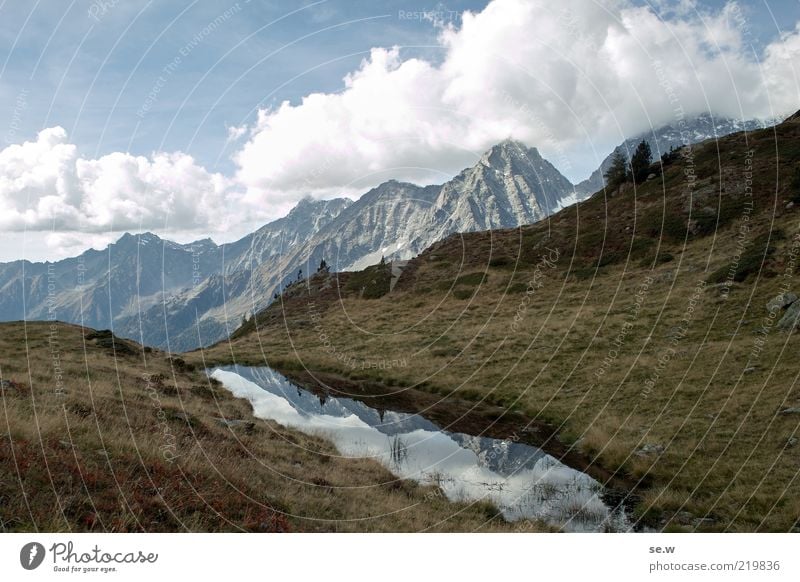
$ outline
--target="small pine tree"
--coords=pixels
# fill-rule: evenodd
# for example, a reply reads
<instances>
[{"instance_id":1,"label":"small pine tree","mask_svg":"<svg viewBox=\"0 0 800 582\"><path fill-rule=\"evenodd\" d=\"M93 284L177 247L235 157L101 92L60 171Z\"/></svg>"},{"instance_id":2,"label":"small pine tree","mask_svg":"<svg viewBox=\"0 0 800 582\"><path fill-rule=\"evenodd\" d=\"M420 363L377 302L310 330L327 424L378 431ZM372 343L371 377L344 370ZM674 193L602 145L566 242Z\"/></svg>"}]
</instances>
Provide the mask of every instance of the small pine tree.
<instances>
[{"instance_id":1,"label":"small pine tree","mask_svg":"<svg viewBox=\"0 0 800 582\"><path fill-rule=\"evenodd\" d=\"M664 152L661 157L661 162L662 166L667 166L675 162L680 156L681 150L683 146L676 147L672 146L668 152Z\"/></svg>"},{"instance_id":2,"label":"small pine tree","mask_svg":"<svg viewBox=\"0 0 800 582\"><path fill-rule=\"evenodd\" d=\"M323 258L320 263L318 270L318 272L323 272L328 270L328 267L326 262Z\"/></svg>"},{"instance_id":3,"label":"small pine tree","mask_svg":"<svg viewBox=\"0 0 800 582\"><path fill-rule=\"evenodd\" d=\"M385 266L386 263L385 258L382 254L382 256L379 264L382 266Z\"/></svg>"},{"instance_id":4,"label":"small pine tree","mask_svg":"<svg viewBox=\"0 0 800 582\"><path fill-rule=\"evenodd\" d=\"M621 152L618 151L613 154L611 165L604 175L608 188L615 190L626 181L628 172L626 159Z\"/></svg>"},{"instance_id":5,"label":"small pine tree","mask_svg":"<svg viewBox=\"0 0 800 582\"><path fill-rule=\"evenodd\" d=\"M302 280L303 276L302 275L302 268L298 270L297 280L298 282Z\"/></svg>"},{"instance_id":6,"label":"small pine tree","mask_svg":"<svg viewBox=\"0 0 800 582\"><path fill-rule=\"evenodd\" d=\"M652 161L652 154L650 146L644 139L638 145L631 159L631 175L635 183L641 183L647 179Z\"/></svg>"}]
</instances>

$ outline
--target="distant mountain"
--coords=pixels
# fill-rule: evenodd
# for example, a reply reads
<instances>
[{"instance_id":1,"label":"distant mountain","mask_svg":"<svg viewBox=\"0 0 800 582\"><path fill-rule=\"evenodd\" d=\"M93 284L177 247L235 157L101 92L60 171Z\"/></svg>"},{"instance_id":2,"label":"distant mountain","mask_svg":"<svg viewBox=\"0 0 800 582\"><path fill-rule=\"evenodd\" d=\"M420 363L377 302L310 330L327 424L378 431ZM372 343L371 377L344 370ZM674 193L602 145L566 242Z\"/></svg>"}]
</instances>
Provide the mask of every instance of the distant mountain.
<instances>
[{"instance_id":1,"label":"distant mountain","mask_svg":"<svg viewBox=\"0 0 800 582\"><path fill-rule=\"evenodd\" d=\"M208 238L184 245L165 240L152 233L126 234L103 250L88 250L79 256L55 262L36 263L22 261L0 264L0 321L57 319L97 328L114 328L118 334L138 340L152 335L145 321L139 319L139 313L160 313L163 320L174 295L190 295L194 307L202 308L203 302L211 304L225 296L207 298L213 287L212 282L227 279L231 290L235 290L237 281L247 280L246 271L285 252L286 248L306 240L352 202L346 199L315 201L306 198L290 214L263 227L235 243L218 245ZM193 326L194 317L187 319L186 325Z\"/></svg>"},{"instance_id":2,"label":"distant mountain","mask_svg":"<svg viewBox=\"0 0 800 582\"><path fill-rule=\"evenodd\" d=\"M381 259L408 259L452 233L514 227L539 221L569 203L600 190L610 156L590 178L575 187L535 149L509 139L487 150L476 163L442 185L421 186L390 180L364 194L355 203L345 198L325 201L303 200L287 215L232 243L217 246L210 238L183 245L164 240L151 233L126 235L103 251L90 250L77 257L53 263L14 262L0 265L0 320L56 318L97 328L113 328L118 335L174 351L185 351L223 339L239 326L244 316L262 310L287 283L316 269L323 258L336 271L361 269ZM674 146L759 126L757 122L721 121L702 116L680 128L668 126L646 135L656 156ZM627 155L642 136L629 139L617 148Z\"/></svg>"},{"instance_id":3,"label":"distant mountain","mask_svg":"<svg viewBox=\"0 0 800 582\"><path fill-rule=\"evenodd\" d=\"M382 259L409 259L450 233L513 227L541 220L557 209L562 200L574 195L573 185L534 148L509 140L496 145L484 154L477 163L442 185L422 186L390 180L369 191L339 212L333 219L321 222L315 233L303 241L282 245L280 254L260 255L260 261L240 261L237 269L227 270L204 281L198 286L173 295L163 305L155 305L132 318L118 321L118 332L152 345L167 346L174 351L185 350L212 343L226 337L240 325L243 315L259 311L268 305L276 291L297 277L299 270L306 274L314 271L323 258L336 271L360 269ZM259 249L256 239L250 243L253 249ZM133 335L140 329L145 330L141 337Z\"/></svg>"},{"instance_id":4,"label":"distant mountain","mask_svg":"<svg viewBox=\"0 0 800 582\"><path fill-rule=\"evenodd\" d=\"M659 159L663 153L667 152L673 147L698 143L711 139L720 138L741 131L753 131L774 125L773 121L766 121L752 120L744 121L725 118L715 118L708 114L703 114L697 117L688 119L682 124L670 124L644 133L626 140L618 146L604 159L599 168L592 173L590 177L575 186L576 191L583 197L590 195L602 189L605 185L604 174L610 168L613 157L618 151L629 160L637 146L643 139L649 143L652 151L654 160Z\"/></svg>"},{"instance_id":5,"label":"distant mountain","mask_svg":"<svg viewBox=\"0 0 800 582\"><path fill-rule=\"evenodd\" d=\"M109 327L113 319L135 312L166 293L176 291L190 284L196 270L213 268L218 247L209 240L185 245L164 241L151 232L138 235L126 234L103 251L89 250L77 257L56 262L38 263L23 261L0 264L0 319L8 320L53 318L98 327Z\"/></svg>"},{"instance_id":6,"label":"distant mountain","mask_svg":"<svg viewBox=\"0 0 800 582\"><path fill-rule=\"evenodd\" d=\"M451 180L441 185L423 187L391 180L369 191L304 245L292 249L283 268L289 274L304 264L313 267L323 258L337 270L351 270L377 263L383 255L388 259L406 259L414 256L435 242L454 232L464 232L516 226L533 223L544 218L557 208L560 201L574 193L572 184L534 148L528 148L519 142L505 141L486 152L473 167L466 169Z\"/></svg>"},{"instance_id":7,"label":"distant mountain","mask_svg":"<svg viewBox=\"0 0 800 582\"><path fill-rule=\"evenodd\" d=\"M353 203L351 199L343 198L316 201L310 198L303 198L287 216L267 224L254 232L233 243L222 245L220 258L222 262L221 271L226 274L252 268L283 254L290 248L307 240L338 216L341 212Z\"/></svg>"}]
</instances>

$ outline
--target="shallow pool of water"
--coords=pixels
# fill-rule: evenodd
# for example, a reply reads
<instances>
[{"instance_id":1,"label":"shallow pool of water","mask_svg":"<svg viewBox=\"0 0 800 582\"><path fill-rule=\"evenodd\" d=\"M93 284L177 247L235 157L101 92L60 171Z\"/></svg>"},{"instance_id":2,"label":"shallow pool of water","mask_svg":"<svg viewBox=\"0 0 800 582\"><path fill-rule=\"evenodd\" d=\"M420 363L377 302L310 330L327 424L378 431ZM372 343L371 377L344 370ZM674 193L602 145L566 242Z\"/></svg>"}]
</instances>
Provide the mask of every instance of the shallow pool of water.
<instances>
[{"instance_id":1,"label":"shallow pool of water","mask_svg":"<svg viewBox=\"0 0 800 582\"><path fill-rule=\"evenodd\" d=\"M567 531L623 531L628 529L628 521L622 507L612 508L603 501L603 486L588 475L565 465L539 448L516 442L445 431L420 415L373 409L358 400L339 397L322 397L298 387L268 367L227 366L212 369L209 373L235 395L249 400L257 417L275 421L282 425L325 438L332 442L343 456L374 458L399 477L438 486L451 501L489 500L495 504L508 521L532 519L543 521Z\"/></svg>"}]
</instances>

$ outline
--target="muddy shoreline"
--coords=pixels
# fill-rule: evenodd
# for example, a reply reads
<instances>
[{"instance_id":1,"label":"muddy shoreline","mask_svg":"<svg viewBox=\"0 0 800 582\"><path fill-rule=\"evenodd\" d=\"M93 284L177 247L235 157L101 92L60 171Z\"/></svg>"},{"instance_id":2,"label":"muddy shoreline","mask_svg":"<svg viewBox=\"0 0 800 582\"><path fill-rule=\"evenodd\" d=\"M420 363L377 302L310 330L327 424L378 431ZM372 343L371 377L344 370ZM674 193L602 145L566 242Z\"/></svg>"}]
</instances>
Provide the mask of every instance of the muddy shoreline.
<instances>
[{"instance_id":1,"label":"muddy shoreline","mask_svg":"<svg viewBox=\"0 0 800 582\"><path fill-rule=\"evenodd\" d=\"M351 380L334 373L303 370L290 370L272 368L292 382L305 389L318 395L351 398L362 402L370 407L420 415L436 424L443 430L512 441L537 447L566 465L586 473L606 487L604 498L608 504L623 505L630 513L640 500L637 491L647 488L647 483L638 481L626 475L616 474L599 465L560 440L555 428L543 422L535 421L521 414L493 405L470 401L451 396L443 397L412 388L390 387L375 382Z\"/></svg>"}]
</instances>

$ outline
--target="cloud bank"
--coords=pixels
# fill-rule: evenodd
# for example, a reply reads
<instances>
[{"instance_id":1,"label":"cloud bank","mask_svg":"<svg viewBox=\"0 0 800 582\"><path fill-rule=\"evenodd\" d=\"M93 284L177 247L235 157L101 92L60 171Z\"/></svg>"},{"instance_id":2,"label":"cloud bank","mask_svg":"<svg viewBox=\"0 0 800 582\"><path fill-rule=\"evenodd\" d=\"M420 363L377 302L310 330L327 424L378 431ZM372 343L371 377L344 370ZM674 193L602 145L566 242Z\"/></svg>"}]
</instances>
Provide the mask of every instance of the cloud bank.
<instances>
[{"instance_id":1,"label":"cloud bank","mask_svg":"<svg viewBox=\"0 0 800 582\"><path fill-rule=\"evenodd\" d=\"M300 101L260 110L254 125L228 128L227 138L234 148L235 175L228 177L208 171L187 154L157 152L147 157L116 152L96 159L83 159L61 126L42 130L34 140L0 149L0 229L7 231L101 232L169 228L186 232L215 233L248 220L279 217L303 195L356 194L389 178L439 182L472 163L480 152L509 136L537 147L574 181L587 176L614 145L635 134L674 121L678 111L687 116L706 112L732 118L771 118L798 110L800 89L795 63L800 63L800 26L755 51L744 11L735 2L716 12L696 12L691 2L673 3L666 16L626 0L597 3L584 0L494 0L482 12L464 12L459 26L439 24L440 56L435 61L411 57L401 48L374 48L358 69L347 75L339 92L309 94Z\"/></svg>"},{"instance_id":2,"label":"cloud bank","mask_svg":"<svg viewBox=\"0 0 800 582\"><path fill-rule=\"evenodd\" d=\"M151 157L135 156L125 153L115 152L97 159L86 159L79 157L76 146L68 142L67 132L59 126L40 131L36 140L12 145L0 151L0 229L7 231L42 230L99 232L113 230L164 228L189 229L207 229L224 216L225 203L230 181L219 174L213 174L196 164L192 157L181 153L155 153Z\"/></svg>"},{"instance_id":3,"label":"cloud bank","mask_svg":"<svg viewBox=\"0 0 800 582\"><path fill-rule=\"evenodd\" d=\"M770 118L798 109L798 76L794 64L800 62L800 29L793 30L764 49L760 59L754 53L744 13L734 2L717 12L697 12L688 5L662 18L651 9L623 1L597 3L583 0L494 0L481 13L464 13L461 26L441 29L442 61L436 64L417 58L404 59L399 48L377 48L345 80L342 92L310 94L297 104L285 102L276 108L261 110L247 142L235 156L238 180L254 198L289 200L309 191L334 191L358 180L370 182L369 173L392 169L397 178L415 178L420 167L451 174L474 161L475 155L508 136L535 146L565 171L557 158L596 158L576 172L588 174L607 153L605 148L592 154L592 144L603 148L644 131L674 121L678 107L686 116L705 112L732 118Z\"/></svg>"}]
</instances>

